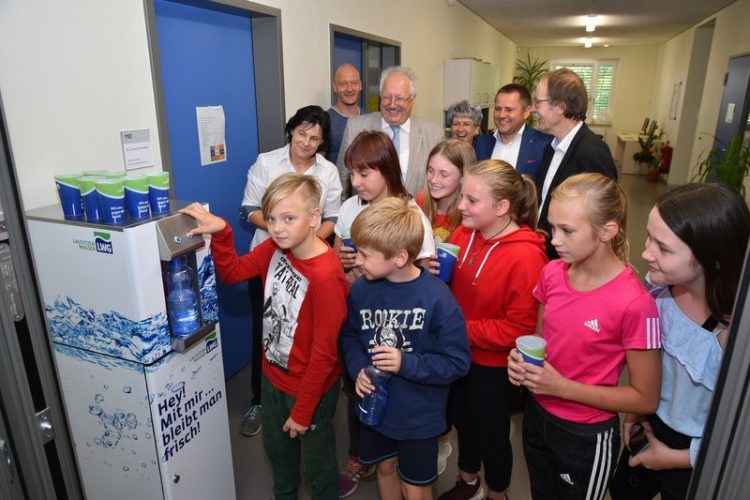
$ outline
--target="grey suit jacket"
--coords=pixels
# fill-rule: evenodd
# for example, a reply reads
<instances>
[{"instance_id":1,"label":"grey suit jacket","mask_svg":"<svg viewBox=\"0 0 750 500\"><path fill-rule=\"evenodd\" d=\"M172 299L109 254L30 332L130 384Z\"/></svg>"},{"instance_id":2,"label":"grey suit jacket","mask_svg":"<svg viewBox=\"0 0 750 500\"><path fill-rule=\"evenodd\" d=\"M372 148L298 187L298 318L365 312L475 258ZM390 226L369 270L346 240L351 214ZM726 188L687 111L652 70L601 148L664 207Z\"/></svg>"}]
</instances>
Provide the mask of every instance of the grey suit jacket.
<instances>
[{"instance_id":1,"label":"grey suit jacket","mask_svg":"<svg viewBox=\"0 0 750 500\"><path fill-rule=\"evenodd\" d=\"M443 129L438 125L418 117L412 116L410 124L409 157L405 186L408 192L414 197L424 188L426 165L429 153L435 145L445 138ZM360 132L367 130L381 130L382 120L380 111L354 117L349 119L345 128L338 157L337 164L343 188L342 199L346 199L354 194L349 181L349 176L344 164L345 153L351 143Z\"/></svg>"}]
</instances>

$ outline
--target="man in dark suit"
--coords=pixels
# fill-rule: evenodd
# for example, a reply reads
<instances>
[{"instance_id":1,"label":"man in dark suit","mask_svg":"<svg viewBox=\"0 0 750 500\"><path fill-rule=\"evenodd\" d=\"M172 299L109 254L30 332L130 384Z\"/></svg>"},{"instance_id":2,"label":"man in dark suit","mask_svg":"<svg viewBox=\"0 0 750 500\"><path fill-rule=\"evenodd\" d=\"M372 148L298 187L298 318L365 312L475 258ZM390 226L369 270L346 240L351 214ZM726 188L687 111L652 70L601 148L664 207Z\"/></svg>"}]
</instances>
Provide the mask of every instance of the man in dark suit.
<instances>
[{"instance_id":1,"label":"man in dark suit","mask_svg":"<svg viewBox=\"0 0 750 500\"><path fill-rule=\"evenodd\" d=\"M493 115L493 119L496 129L492 134L488 134L478 137L475 148L478 160L493 159L499 159L504 160L514 166L519 173L528 175L536 181L540 169L542 165L544 150L551 141L553 137L527 125L526 121L532 112L531 96L528 89L522 85L511 83L500 88L496 95Z\"/></svg>"},{"instance_id":2,"label":"man in dark suit","mask_svg":"<svg viewBox=\"0 0 750 500\"><path fill-rule=\"evenodd\" d=\"M540 129L550 133L555 137L545 151L543 164L536 182L540 207L538 227L548 232L550 236L547 240L547 253L550 259L557 258L557 253L551 243L550 225L547 219L550 196L554 189L568 177L585 172L600 173L617 180L617 171L609 148L605 142L585 125L588 97L583 81L575 72L567 69L559 69L546 74L537 85L534 106Z\"/></svg>"}]
</instances>

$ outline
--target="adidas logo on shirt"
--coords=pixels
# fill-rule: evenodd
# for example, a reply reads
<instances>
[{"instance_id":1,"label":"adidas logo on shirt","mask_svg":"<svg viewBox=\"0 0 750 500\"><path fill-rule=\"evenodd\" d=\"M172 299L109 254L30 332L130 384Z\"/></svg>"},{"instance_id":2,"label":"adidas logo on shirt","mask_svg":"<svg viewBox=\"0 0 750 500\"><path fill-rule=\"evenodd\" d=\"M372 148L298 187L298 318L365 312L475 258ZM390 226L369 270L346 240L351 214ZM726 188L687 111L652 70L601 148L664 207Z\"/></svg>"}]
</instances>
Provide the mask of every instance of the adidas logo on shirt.
<instances>
[{"instance_id":1,"label":"adidas logo on shirt","mask_svg":"<svg viewBox=\"0 0 750 500\"><path fill-rule=\"evenodd\" d=\"M593 319L584 322L584 326L598 333L600 332L599 324L598 323L598 319Z\"/></svg>"}]
</instances>

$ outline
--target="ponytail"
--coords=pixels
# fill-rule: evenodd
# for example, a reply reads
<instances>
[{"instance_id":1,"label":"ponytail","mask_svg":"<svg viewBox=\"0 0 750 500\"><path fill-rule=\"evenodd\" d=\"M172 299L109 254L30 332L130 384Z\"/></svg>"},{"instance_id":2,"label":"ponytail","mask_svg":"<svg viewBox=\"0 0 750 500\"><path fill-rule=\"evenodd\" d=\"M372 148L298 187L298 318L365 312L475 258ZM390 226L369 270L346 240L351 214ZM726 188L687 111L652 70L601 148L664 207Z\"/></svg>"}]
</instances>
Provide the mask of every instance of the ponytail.
<instances>
[{"instance_id":1,"label":"ponytail","mask_svg":"<svg viewBox=\"0 0 750 500\"><path fill-rule=\"evenodd\" d=\"M528 226L533 230L537 230L538 215L537 192L535 182L528 175L522 175L522 186L516 209L514 214L515 222L520 225L523 224Z\"/></svg>"},{"instance_id":2,"label":"ponytail","mask_svg":"<svg viewBox=\"0 0 750 500\"><path fill-rule=\"evenodd\" d=\"M627 199L623 190L613 179L597 173L584 173L572 176L566 179L552 192L552 198L557 199L578 197L582 199L584 204L584 212L587 219L595 228L602 228L609 222L615 222L618 227L618 232L609 242L614 253L622 262L627 263L629 256L629 247L626 235L627 215Z\"/></svg>"}]
</instances>

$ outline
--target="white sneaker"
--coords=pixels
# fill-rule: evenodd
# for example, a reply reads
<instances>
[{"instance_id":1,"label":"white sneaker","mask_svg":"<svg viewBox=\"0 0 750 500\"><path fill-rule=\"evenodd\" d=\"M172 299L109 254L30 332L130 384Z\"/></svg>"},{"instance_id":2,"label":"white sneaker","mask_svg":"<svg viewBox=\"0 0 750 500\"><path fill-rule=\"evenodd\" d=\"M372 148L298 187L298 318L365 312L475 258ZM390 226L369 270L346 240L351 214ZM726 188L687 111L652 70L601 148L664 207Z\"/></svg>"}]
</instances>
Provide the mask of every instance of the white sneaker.
<instances>
[{"instance_id":1,"label":"white sneaker","mask_svg":"<svg viewBox=\"0 0 750 500\"><path fill-rule=\"evenodd\" d=\"M438 441L438 450L437 467L438 475L441 475L446 469L447 465L447 461L452 452L452 445L447 441Z\"/></svg>"}]
</instances>

